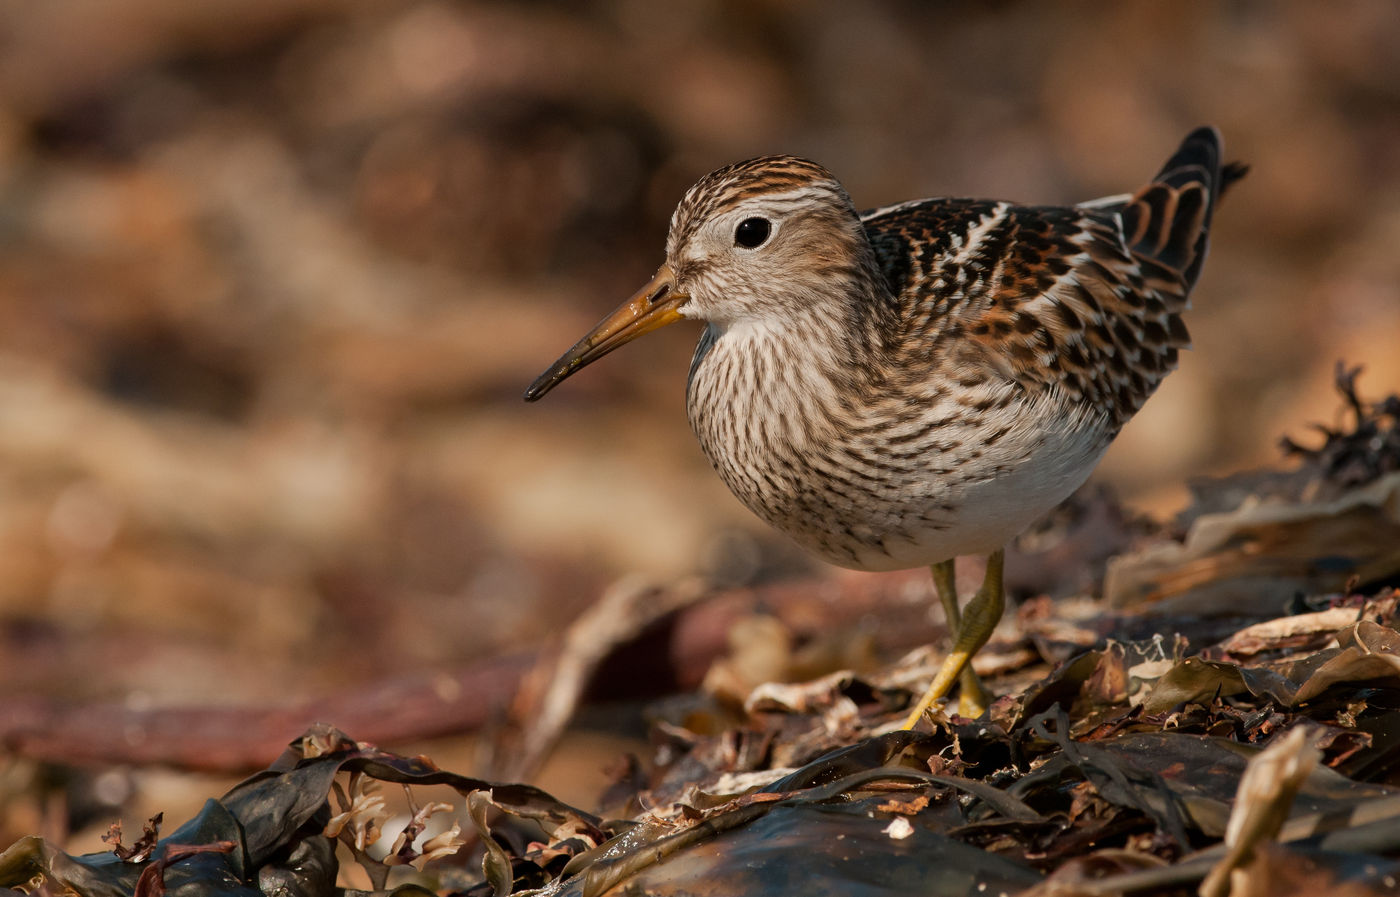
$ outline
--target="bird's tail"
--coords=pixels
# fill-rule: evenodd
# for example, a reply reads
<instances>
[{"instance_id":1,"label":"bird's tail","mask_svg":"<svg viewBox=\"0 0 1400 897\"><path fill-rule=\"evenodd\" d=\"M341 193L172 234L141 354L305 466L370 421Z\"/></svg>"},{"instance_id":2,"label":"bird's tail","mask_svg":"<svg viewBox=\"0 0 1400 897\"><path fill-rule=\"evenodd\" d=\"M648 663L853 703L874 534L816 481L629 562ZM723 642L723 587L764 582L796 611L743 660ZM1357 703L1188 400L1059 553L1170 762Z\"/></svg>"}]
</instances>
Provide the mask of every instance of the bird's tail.
<instances>
[{"instance_id":1,"label":"bird's tail","mask_svg":"<svg viewBox=\"0 0 1400 897\"><path fill-rule=\"evenodd\" d=\"M1238 162L1221 165L1222 141L1216 128L1205 126L1190 133L1152 181L1136 193L1122 208L1121 218L1128 247L1137 255L1149 258L1181 272L1188 288L1195 283L1207 252L1210 223L1215 204L1229 187L1245 175L1249 167Z\"/></svg>"}]
</instances>

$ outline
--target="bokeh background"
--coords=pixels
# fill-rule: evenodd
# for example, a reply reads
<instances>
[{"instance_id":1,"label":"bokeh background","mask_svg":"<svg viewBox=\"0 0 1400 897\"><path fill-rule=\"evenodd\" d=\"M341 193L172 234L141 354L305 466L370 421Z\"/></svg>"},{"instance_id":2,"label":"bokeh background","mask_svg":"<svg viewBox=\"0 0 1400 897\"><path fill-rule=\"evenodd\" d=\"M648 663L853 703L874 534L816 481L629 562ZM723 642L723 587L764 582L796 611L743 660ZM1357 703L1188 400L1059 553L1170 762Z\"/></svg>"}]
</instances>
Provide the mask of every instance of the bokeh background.
<instances>
[{"instance_id":1,"label":"bokeh background","mask_svg":"<svg viewBox=\"0 0 1400 897\"><path fill-rule=\"evenodd\" d=\"M1067 203L1138 187L1192 126L1213 122L1252 171L1225 204L1190 321L1196 348L1118 441L1097 475L1135 507L1165 517L1183 503L1187 478L1278 461L1277 437L1335 417L1334 362L1364 363L1363 394L1400 387L1400 19L1391 0L1280 3L1062 4L722 0L477 3L430 0L6 0L0 3L0 684L7 693L171 705L279 701L542 643L618 576L635 571L664 580L697 573L725 583L837 572L801 557L747 515L709 470L685 424L682 390L695 331L680 326L628 347L533 406L519 399L531 377L656 268L673 204L702 173L736 159L777 150L812 156L834 170L863 208L940 193Z\"/></svg>"}]
</instances>

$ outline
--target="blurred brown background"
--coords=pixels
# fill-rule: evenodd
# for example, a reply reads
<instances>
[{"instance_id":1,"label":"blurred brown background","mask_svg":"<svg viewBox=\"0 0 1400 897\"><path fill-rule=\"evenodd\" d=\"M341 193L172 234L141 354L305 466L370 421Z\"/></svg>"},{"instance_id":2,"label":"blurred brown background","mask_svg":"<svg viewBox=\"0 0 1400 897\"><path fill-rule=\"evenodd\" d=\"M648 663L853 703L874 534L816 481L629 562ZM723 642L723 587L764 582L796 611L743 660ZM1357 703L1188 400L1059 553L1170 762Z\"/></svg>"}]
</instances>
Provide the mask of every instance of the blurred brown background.
<instances>
[{"instance_id":1,"label":"blurred brown background","mask_svg":"<svg viewBox=\"0 0 1400 897\"><path fill-rule=\"evenodd\" d=\"M622 573L703 574L730 582L822 569L754 522L710 472L685 423L682 389L695 330L680 327L627 348L532 407L519 399L531 377L655 269L672 206L690 182L717 165L766 151L808 154L836 172L861 207L944 193L1064 203L1137 188L1193 125L1214 122L1253 173L1226 202L1190 322L1196 348L1120 439L1097 475L1138 507L1166 515L1181 502L1187 477L1275 461L1277 436L1334 416L1333 362L1365 363L1364 394L1400 387L1400 25L1393 2L1147 4L743 2L450 3L444 0L11 0L0 7L0 681L7 692L157 704L280 700L538 644Z\"/></svg>"}]
</instances>

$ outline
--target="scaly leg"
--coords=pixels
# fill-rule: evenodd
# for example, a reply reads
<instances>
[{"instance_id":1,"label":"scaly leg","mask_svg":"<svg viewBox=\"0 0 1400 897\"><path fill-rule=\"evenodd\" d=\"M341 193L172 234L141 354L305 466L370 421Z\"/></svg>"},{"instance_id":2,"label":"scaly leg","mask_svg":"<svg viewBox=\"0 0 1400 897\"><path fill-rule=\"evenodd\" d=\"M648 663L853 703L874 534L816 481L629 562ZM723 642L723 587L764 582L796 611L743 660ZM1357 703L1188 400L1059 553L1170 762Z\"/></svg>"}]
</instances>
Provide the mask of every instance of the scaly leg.
<instances>
[{"instance_id":1,"label":"scaly leg","mask_svg":"<svg viewBox=\"0 0 1400 897\"><path fill-rule=\"evenodd\" d=\"M1004 550L998 550L989 556L983 584L961 615L957 617L956 597L943 597L952 594L951 588L945 593L944 585L952 582L952 561L934 565L934 578L946 609L950 603L954 606L948 620L955 625L954 645L922 698L904 722L903 728L912 729L934 703L946 695L955 681L959 681L966 671L971 674L970 659L988 640L1002 616L1005 604L1003 577Z\"/></svg>"},{"instance_id":2,"label":"scaly leg","mask_svg":"<svg viewBox=\"0 0 1400 897\"><path fill-rule=\"evenodd\" d=\"M950 632L955 635L959 631L961 620L955 581L955 562L951 559L931 565L935 587L944 609ZM963 670L959 678L959 715L969 718L975 718L981 715L991 701L990 695L969 663Z\"/></svg>"}]
</instances>

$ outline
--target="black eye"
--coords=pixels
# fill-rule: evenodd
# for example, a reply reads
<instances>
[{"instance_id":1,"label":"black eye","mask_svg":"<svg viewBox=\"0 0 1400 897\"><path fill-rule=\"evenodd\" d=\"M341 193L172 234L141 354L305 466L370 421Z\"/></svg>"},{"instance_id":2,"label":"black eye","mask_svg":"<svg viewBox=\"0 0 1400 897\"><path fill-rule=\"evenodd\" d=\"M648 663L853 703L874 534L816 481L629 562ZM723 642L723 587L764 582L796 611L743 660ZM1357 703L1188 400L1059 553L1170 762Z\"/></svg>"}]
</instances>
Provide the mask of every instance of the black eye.
<instances>
[{"instance_id":1,"label":"black eye","mask_svg":"<svg viewBox=\"0 0 1400 897\"><path fill-rule=\"evenodd\" d=\"M751 217L740 222L735 231L735 244L747 248L756 248L762 245L768 238L771 232L771 223L766 219L758 217Z\"/></svg>"}]
</instances>

